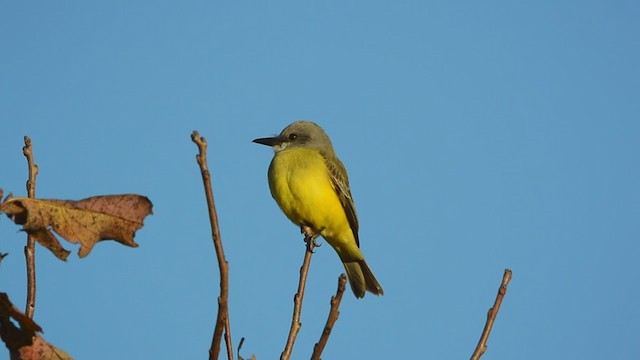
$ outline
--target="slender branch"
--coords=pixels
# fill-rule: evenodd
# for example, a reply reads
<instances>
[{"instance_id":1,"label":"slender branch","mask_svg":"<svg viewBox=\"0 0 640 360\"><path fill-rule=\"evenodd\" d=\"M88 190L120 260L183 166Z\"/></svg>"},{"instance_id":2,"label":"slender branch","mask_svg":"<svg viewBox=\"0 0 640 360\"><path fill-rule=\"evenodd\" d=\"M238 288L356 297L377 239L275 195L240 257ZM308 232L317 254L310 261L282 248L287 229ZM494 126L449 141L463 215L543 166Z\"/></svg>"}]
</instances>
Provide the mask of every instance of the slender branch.
<instances>
[{"instance_id":1,"label":"slender branch","mask_svg":"<svg viewBox=\"0 0 640 360\"><path fill-rule=\"evenodd\" d=\"M221 239L211 183L211 176L208 167L206 158L207 142L197 131L194 131L191 137L193 142L198 146L199 152L196 159L200 168L205 190L212 231L212 235L218 263L220 275L220 294L218 298L218 312L211 346L209 352L209 360L217 360L220 352L220 346L223 330L224 332L228 360L233 360L233 351L231 339L231 333L228 309L228 271L229 267L225 257Z\"/></svg>"},{"instance_id":2,"label":"slender branch","mask_svg":"<svg viewBox=\"0 0 640 360\"><path fill-rule=\"evenodd\" d=\"M244 343L245 339L243 336L240 340L237 351L237 356L238 360L244 360L244 359L240 354L241 349Z\"/></svg>"},{"instance_id":3,"label":"slender branch","mask_svg":"<svg viewBox=\"0 0 640 360\"><path fill-rule=\"evenodd\" d=\"M27 296L25 309L25 313L29 318L33 318L36 302L36 280L35 257L35 236L29 234L27 240L27 244L24 248L24 252L26 260L27 274ZM23 153L27 160L28 166L29 177L26 184L27 194L29 198L35 198L36 182L36 177L38 173L38 167L35 163L33 157L32 144L31 139L25 135L24 140L25 145L23 148Z\"/></svg>"},{"instance_id":4,"label":"slender branch","mask_svg":"<svg viewBox=\"0 0 640 360\"><path fill-rule=\"evenodd\" d=\"M300 316L307 276L314 248L317 246L316 241L317 235L312 235L309 228L304 228L306 247L303 263L300 269L300 275L297 293L294 297L294 308L290 330L285 348L280 357L281 360L286 360L290 359L296 337L302 325L300 322Z\"/></svg>"},{"instance_id":5,"label":"slender branch","mask_svg":"<svg viewBox=\"0 0 640 360\"><path fill-rule=\"evenodd\" d=\"M0 253L0 264L8 254L9 253Z\"/></svg>"},{"instance_id":6,"label":"slender branch","mask_svg":"<svg viewBox=\"0 0 640 360\"><path fill-rule=\"evenodd\" d=\"M226 305L225 306L226 310L225 323L225 341L226 349L228 356L227 355L228 360L233 360L233 352L231 336L230 329L230 322L228 312L228 290L227 290L227 294L226 296L227 300L225 301ZM228 279L228 262L227 264L227 280Z\"/></svg>"},{"instance_id":7,"label":"slender branch","mask_svg":"<svg viewBox=\"0 0 640 360\"><path fill-rule=\"evenodd\" d=\"M505 269L501 285L498 291L493 307L490 308L487 315L487 320L479 341L474 352L471 357L471 360L478 360L486 352L487 346L486 344L501 305L503 299L506 294L508 284L512 277L512 273L510 269Z\"/></svg>"},{"instance_id":8,"label":"slender branch","mask_svg":"<svg viewBox=\"0 0 640 360\"><path fill-rule=\"evenodd\" d=\"M315 344L313 353L311 357L312 360L319 360L322 353L331 333L333 327L338 318L340 313L339 308L346 286L347 279L345 274L340 274L338 281L338 286L337 291L335 296L332 296L330 303L331 307L327 321L321 336L319 342Z\"/></svg>"},{"instance_id":9,"label":"slender branch","mask_svg":"<svg viewBox=\"0 0 640 360\"><path fill-rule=\"evenodd\" d=\"M1 206L5 199L3 197L3 191L4 190L0 189L0 204ZM4 259L8 254L9 253L0 253L0 265Z\"/></svg>"},{"instance_id":10,"label":"slender branch","mask_svg":"<svg viewBox=\"0 0 640 360\"><path fill-rule=\"evenodd\" d=\"M245 360L240 354L241 349L246 338L242 337L239 344L237 351L237 356L238 360ZM256 360L256 356L254 355L252 355L248 360Z\"/></svg>"}]
</instances>

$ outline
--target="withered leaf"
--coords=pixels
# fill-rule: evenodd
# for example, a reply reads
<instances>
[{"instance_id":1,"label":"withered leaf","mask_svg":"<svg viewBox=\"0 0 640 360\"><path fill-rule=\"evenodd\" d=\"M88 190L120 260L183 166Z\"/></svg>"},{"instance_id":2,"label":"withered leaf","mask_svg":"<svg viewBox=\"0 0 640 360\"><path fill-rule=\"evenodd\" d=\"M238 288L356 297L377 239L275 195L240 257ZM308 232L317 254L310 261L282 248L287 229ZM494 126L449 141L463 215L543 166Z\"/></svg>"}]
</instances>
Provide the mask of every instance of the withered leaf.
<instances>
[{"instance_id":1,"label":"withered leaf","mask_svg":"<svg viewBox=\"0 0 640 360\"><path fill-rule=\"evenodd\" d=\"M36 241L43 246L49 249L55 256L64 261L65 262L71 251L65 250L59 240L55 237L51 231L47 229L48 230L43 231L33 232L31 235L35 237Z\"/></svg>"},{"instance_id":2,"label":"withered leaf","mask_svg":"<svg viewBox=\"0 0 640 360\"><path fill-rule=\"evenodd\" d=\"M49 249L61 259L65 259L68 253L51 233L50 228L69 242L82 244L79 251L79 257L86 257L97 242L104 240L114 240L128 246L135 247L139 246L133 239L137 230L141 228L145 217L152 213L152 204L149 199L143 196L132 194L110 195L90 197L79 201L35 199L21 197L9 199L0 205L0 212L5 212L17 225L23 225L23 230L30 234L35 235L38 242Z\"/></svg>"},{"instance_id":3,"label":"withered leaf","mask_svg":"<svg viewBox=\"0 0 640 360\"><path fill-rule=\"evenodd\" d=\"M34 321L24 314L17 309L12 303L6 293L0 293L0 324L4 325L6 320L13 319L17 321L23 331L26 331L29 336L33 336L37 332L42 332L41 327L34 322Z\"/></svg>"},{"instance_id":4,"label":"withered leaf","mask_svg":"<svg viewBox=\"0 0 640 360\"><path fill-rule=\"evenodd\" d=\"M37 335L37 332L42 332L41 328L27 316L16 309L9 299L6 293L0 293L0 335L10 353L11 359L30 360L42 360L46 359L69 360L73 358L62 350L46 342L44 339ZM10 320L16 320L17 326Z\"/></svg>"}]
</instances>

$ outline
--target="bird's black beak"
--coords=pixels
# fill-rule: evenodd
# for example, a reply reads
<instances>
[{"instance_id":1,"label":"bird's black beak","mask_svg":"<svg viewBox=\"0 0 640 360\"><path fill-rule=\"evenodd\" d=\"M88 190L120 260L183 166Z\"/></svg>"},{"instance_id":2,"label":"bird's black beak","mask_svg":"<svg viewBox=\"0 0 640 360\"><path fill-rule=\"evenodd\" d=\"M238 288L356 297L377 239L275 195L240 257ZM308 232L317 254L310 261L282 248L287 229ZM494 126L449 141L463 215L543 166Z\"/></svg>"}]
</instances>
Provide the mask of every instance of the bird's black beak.
<instances>
[{"instance_id":1,"label":"bird's black beak","mask_svg":"<svg viewBox=\"0 0 640 360\"><path fill-rule=\"evenodd\" d=\"M264 145L271 146L275 146L284 143L287 139L286 137L278 136L274 137L262 138L254 139L252 142Z\"/></svg>"}]
</instances>

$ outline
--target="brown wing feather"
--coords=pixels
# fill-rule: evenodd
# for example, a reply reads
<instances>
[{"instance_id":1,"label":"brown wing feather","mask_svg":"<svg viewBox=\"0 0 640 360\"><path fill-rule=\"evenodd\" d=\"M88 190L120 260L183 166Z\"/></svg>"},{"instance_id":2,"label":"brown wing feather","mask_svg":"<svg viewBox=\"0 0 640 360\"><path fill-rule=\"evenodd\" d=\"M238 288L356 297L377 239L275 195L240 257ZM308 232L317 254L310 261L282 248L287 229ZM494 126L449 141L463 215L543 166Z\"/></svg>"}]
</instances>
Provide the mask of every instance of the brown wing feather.
<instances>
[{"instance_id":1,"label":"brown wing feather","mask_svg":"<svg viewBox=\"0 0 640 360\"><path fill-rule=\"evenodd\" d=\"M344 210L358 246L359 248L359 238L358 234L359 226L354 202L350 190L348 177L346 169L340 160L334 156L329 156L324 158L327 164L334 189L338 195Z\"/></svg>"}]
</instances>

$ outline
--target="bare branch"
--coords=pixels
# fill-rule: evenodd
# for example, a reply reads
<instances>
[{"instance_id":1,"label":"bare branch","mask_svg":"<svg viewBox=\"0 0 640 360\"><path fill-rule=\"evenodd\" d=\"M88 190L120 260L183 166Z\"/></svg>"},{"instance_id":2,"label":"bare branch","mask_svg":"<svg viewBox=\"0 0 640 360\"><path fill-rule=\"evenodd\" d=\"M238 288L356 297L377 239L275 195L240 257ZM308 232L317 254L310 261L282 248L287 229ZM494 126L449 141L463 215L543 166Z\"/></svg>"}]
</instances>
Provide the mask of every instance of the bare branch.
<instances>
[{"instance_id":1,"label":"bare branch","mask_svg":"<svg viewBox=\"0 0 640 360\"><path fill-rule=\"evenodd\" d=\"M25 313L29 318L33 318L36 302L36 281L35 258L35 244L36 240L35 236L29 234L27 240L27 244L24 249L27 269L27 296L25 309ZM35 198L36 182L36 177L38 173L38 167L35 163L33 157L32 144L31 139L25 135L24 140L25 145L23 148L23 153L27 160L29 176L26 186L27 194L29 198Z\"/></svg>"},{"instance_id":2,"label":"bare branch","mask_svg":"<svg viewBox=\"0 0 640 360\"><path fill-rule=\"evenodd\" d=\"M206 159L207 141L195 130L191 137L193 142L198 146L199 152L196 159L200 168L205 190L212 231L212 236L219 266L220 278L220 295L218 298L218 312L211 346L209 352L209 359L212 360L218 359L222 334L224 329L227 354L229 360L233 360L233 351L231 339L231 333L228 309L228 263L225 257L221 239L211 183L211 178Z\"/></svg>"},{"instance_id":3,"label":"bare branch","mask_svg":"<svg viewBox=\"0 0 640 360\"><path fill-rule=\"evenodd\" d=\"M281 360L286 360L290 359L296 337L301 327L300 316L307 276L314 248L317 246L316 241L317 235L311 234L311 230L306 227L304 228L306 247L303 264L300 269L300 275L297 293L294 297L294 307L292 321L287 341L285 348L280 357Z\"/></svg>"},{"instance_id":4,"label":"bare branch","mask_svg":"<svg viewBox=\"0 0 640 360\"><path fill-rule=\"evenodd\" d=\"M338 286L337 291L335 296L332 296L330 303L331 306L327 321L322 334L318 343L315 344L313 353L311 357L312 360L319 360L322 353L331 333L332 329L340 314L339 309L340 304L345 290L347 279L345 274L340 274L338 281Z\"/></svg>"},{"instance_id":5,"label":"bare branch","mask_svg":"<svg viewBox=\"0 0 640 360\"><path fill-rule=\"evenodd\" d=\"M506 294L508 284L512 277L512 273L510 269L505 269L501 285L498 291L493 307L490 308L487 315L487 320L479 341L474 352L471 357L471 360L478 360L486 352L487 346L486 344L501 305L503 299Z\"/></svg>"}]
</instances>

